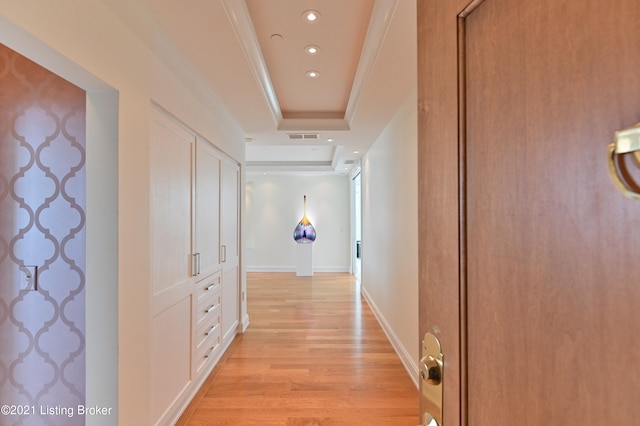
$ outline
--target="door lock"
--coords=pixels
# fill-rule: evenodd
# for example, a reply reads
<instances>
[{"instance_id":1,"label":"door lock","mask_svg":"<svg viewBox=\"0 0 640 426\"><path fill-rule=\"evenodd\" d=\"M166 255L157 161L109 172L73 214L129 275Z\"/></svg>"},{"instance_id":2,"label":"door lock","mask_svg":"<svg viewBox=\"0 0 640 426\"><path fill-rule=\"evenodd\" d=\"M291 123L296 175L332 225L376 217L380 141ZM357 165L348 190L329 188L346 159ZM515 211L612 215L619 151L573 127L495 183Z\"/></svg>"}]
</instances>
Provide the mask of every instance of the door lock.
<instances>
[{"instance_id":1,"label":"door lock","mask_svg":"<svg viewBox=\"0 0 640 426\"><path fill-rule=\"evenodd\" d=\"M423 380L432 385L437 385L441 384L442 380L442 371L443 367L441 359L437 359L430 355L426 355L421 361L421 376Z\"/></svg>"},{"instance_id":2,"label":"door lock","mask_svg":"<svg viewBox=\"0 0 640 426\"><path fill-rule=\"evenodd\" d=\"M422 357L420 361L420 373L421 379L420 383L421 397L422 426L443 426L442 417L443 396L444 358L442 352L440 343L437 337L430 333L426 333L423 342Z\"/></svg>"}]
</instances>

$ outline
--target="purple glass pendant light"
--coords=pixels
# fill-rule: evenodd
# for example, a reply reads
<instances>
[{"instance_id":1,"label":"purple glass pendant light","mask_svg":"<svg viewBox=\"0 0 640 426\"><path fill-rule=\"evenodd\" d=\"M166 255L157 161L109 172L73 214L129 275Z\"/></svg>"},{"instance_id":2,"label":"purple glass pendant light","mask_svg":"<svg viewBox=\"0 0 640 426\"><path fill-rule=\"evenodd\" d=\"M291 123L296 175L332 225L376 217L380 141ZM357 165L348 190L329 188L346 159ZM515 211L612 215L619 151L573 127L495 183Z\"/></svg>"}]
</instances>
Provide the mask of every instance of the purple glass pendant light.
<instances>
[{"instance_id":1,"label":"purple glass pendant light","mask_svg":"<svg viewBox=\"0 0 640 426\"><path fill-rule=\"evenodd\" d=\"M293 236L295 241L300 244L313 243L316 238L316 233L315 229L308 219L306 215L306 194L304 197L304 212L303 217L296 227L294 231Z\"/></svg>"}]
</instances>

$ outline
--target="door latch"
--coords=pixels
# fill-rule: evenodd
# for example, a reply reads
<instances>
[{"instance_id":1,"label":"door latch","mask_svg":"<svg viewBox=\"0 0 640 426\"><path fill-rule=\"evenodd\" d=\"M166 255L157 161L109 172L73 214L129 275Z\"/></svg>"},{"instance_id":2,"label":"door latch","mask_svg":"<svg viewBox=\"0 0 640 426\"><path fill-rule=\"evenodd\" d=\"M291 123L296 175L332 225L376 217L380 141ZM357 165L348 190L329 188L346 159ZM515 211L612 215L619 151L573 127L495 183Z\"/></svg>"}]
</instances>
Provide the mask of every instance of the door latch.
<instances>
[{"instance_id":1,"label":"door latch","mask_svg":"<svg viewBox=\"0 0 640 426\"><path fill-rule=\"evenodd\" d=\"M442 421L443 391L443 383L444 357L442 353L440 342L436 336L430 333L426 333L423 342L422 357L420 361L420 377L422 424L419 426L444 426Z\"/></svg>"}]
</instances>

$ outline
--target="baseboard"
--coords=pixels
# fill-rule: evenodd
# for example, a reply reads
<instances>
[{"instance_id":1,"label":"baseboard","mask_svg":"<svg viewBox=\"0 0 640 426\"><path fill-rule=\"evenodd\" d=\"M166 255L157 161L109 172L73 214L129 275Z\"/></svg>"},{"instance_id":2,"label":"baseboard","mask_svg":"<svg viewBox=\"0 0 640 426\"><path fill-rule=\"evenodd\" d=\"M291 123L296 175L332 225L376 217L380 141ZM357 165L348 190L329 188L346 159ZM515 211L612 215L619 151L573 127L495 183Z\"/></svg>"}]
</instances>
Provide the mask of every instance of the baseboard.
<instances>
[{"instance_id":1,"label":"baseboard","mask_svg":"<svg viewBox=\"0 0 640 426\"><path fill-rule=\"evenodd\" d=\"M233 338L223 342L223 346L207 370L198 377L196 381L189 383L191 388L187 396L183 399L181 403L167 423L163 416L156 425L157 426L161 424L170 424L175 425L189 406L204 384L208 379L212 372L226 353L236 337Z\"/></svg>"},{"instance_id":2,"label":"baseboard","mask_svg":"<svg viewBox=\"0 0 640 426\"><path fill-rule=\"evenodd\" d=\"M419 375L419 370L417 360L414 360L403 345L388 322L387 322L382 313L366 290L366 288L361 288L361 292L365 300L369 306L392 346L398 355L400 359L416 388L419 388L419 383L418 379Z\"/></svg>"},{"instance_id":3,"label":"baseboard","mask_svg":"<svg viewBox=\"0 0 640 426\"><path fill-rule=\"evenodd\" d=\"M246 331L250 323L249 316L246 312L242 319L241 326L240 334L244 334Z\"/></svg>"},{"instance_id":4,"label":"baseboard","mask_svg":"<svg viewBox=\"0 0 640 426\"><path fill-rule=\"evenodd\" d=\"M290 267L274 266L246 266L246 272L271 272L275 273L280 272L296 272L295 266Z\"/></svg>"},{"instance_id":5,"label":"baseboard","mask_svg":"<svg viewBox=\"0 0 640 426\"><path fill-rule=\"evenodd\" d=\"M296 273L296 266L246 266L246 272L287 272ZM314 267L314 272L323 273L350 273L350 267L336 266L338 267Z\"/></svg>"}]
</instances>

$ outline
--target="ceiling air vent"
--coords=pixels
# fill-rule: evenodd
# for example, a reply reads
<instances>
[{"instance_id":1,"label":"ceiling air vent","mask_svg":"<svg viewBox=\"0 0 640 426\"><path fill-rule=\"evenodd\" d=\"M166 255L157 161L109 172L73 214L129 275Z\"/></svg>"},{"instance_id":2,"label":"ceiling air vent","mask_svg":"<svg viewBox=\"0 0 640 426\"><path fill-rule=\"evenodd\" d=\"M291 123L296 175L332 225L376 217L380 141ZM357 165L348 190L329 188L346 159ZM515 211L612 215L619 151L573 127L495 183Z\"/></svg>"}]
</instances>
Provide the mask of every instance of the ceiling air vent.
<instances>
[{"instance_id":1,"label":"ceiling air vent","mask_svg":"<svg viewBox=\"0 0 640 426\"><path fill-rule=\"evenodd\" d=\"M319 139L319 134L315 133L288 133L289 139L294 140L315 140Z\"/></svg>"},{"instance_id":2,"label":"ceiling air vent","mask_svg":"<svg viewBox=\"0 0 640 426\"><path fill-rule=\"evenodd\" d=\"M351 165L355 163L357 161L355 160L345 160L344 163L346 165Z\"/></svg>"}]
</instances>

